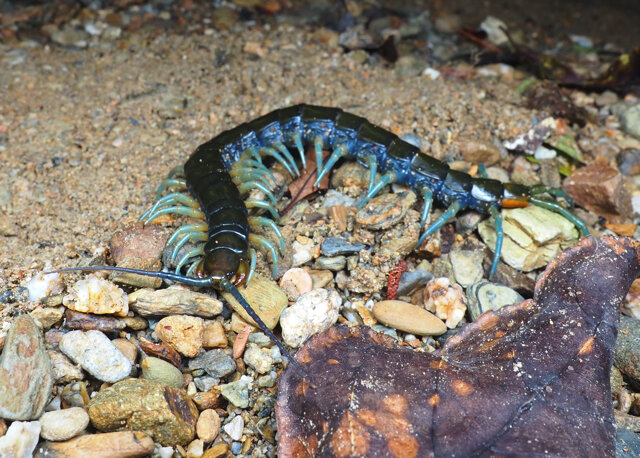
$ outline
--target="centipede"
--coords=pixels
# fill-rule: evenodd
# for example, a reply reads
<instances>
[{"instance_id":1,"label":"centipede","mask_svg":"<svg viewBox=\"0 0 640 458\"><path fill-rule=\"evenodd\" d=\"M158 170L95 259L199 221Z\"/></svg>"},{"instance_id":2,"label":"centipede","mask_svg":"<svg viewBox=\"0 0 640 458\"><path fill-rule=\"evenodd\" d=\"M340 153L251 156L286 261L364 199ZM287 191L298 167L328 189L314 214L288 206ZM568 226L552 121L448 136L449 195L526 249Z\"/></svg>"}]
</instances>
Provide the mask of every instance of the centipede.
<instances>
[{"instance_id":1,"label":"centipede","mask_svg":"<svg viewBox=\"0 0 640 458\"><path fill-rule=\"evenodd\" d=\"M564 190L543 185L529 187L515 183L504 183L481 174L474 176L451 168L445 163L424 153L416 146L359 116L334 107L301 104L279 109L223 132L196 148L184 165L174 168L158 188L158 199L140 219L146 223L166 214L183 215L195 220L179 227L168 240L167 245L173 245L172 262L176 260L182 247L189 243L195 247L180 256L174 272L141 270L109 266L66 268L57 271L86 270L112 270L151 276L188 285L211 288L230 293L277 346L286 358L307 381L311 382L292 356L244 298L237 287L251 280L256 267L256 249L269 255L275 275L279 257L278 251L284 251L284 239L278 227L277 201L275 195L276 180L267 164L278 163L295 178L306 165L305 152L308 147L315 155L317 171L316 187L340 160L356 160L369 170L368 188L357 207L363 207L386 186L395 183L410 187L422 198L423 206L421 213L418 246L463 210L471 209L492 218L496 233L493 261L489 273L490 280L496 272L504 238L500 209L519 208L535 205L559 214L574 224L583 236L588 235L586 224L557 201L561 197L572 208L573 202ZM445 208L439 217L427 225L434 200ZM256 233L259 226L273 231L278 243ZM248 197L253 190L260 190L263 197ZM331 151L325 162L324 150Z\"/></svg>"}]
</instances>

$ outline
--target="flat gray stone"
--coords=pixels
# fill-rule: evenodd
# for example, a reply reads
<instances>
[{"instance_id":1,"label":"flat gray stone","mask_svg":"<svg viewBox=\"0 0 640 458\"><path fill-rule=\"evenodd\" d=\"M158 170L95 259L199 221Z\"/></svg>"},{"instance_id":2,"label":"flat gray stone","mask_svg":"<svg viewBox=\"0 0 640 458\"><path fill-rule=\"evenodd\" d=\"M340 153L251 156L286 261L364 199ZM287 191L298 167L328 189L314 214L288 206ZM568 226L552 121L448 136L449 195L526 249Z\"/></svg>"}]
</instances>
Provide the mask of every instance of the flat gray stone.
<instances>
[{"instance_id":1,"label":"flat gray stone","mask_svg":"<svg viewBox=\"0 0 640 458\"><path fill-rule=\"evenodd\" d=\"M217 378L222 378L236 370L236 365L234 360L229 354L227 350L221 349L214 349L206 352L189 361L188 366L191 371L202 369L211 376Z\"/></svg>"}]
</instances>

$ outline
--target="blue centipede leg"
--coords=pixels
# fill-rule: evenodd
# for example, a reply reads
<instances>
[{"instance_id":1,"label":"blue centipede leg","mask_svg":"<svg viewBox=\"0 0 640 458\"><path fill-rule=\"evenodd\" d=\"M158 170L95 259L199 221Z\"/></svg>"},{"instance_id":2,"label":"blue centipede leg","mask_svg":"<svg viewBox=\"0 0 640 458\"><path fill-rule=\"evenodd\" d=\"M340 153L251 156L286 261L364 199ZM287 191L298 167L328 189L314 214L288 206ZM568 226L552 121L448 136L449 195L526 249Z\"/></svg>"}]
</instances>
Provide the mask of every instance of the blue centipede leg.
<instances>
[{"instance_id":1,"label":"blue centipede leg","mask_svg":"<svg viewBox=\"0 0 640 458\"><path fill-rule=\"evenodd\" d=\"M285 244L283 236L280 230L274 221L268 218L259 216L253 216L248 218L249 224L264 227L268 227L272 229L276 235L279 241L280 248L281 254L285 249Z\"/></svg>"},{"instance_id":2,"label":"blue centipede leg","mask_svg":"<svg viewBox=\"0 0 640 458\"><path fill-rule=\"evenodd\" d=\"M282 164L289 173L293 176L297 176L290 164L288 163L280 153L274 149L270 147L263 147L259 149L259 153L264 156L270 156L274 158L278 162Z\"/></svg>"},{"instance_id":3,"label":"blue centipede leg","mask_svg":"<svg viewBox=\"0 0 640 458\"><path fill-rule=\"evenodd\" d=\"M187 232L175 245L170 258L170 262L173 263L177 256L181 248L189 241L194 241L206 242L208 238L208 234L205 232L194 231L192 232Z\"/></svg>"},{"instance_id":4,"label":"blue centipede leg","mask_svg":"<svg viewBox=\"0 0 640 458\"><path fill-rule=\"evenodd\" d=\"M290 163L294 169L296 173L297 176L299 176L300 172L297 165L295 160L291 154L286 146L281 142L277 142L273 144L273 147L281 153Z\"/></svg>"},{"instance_id":5,"label":"blue centipede leg","mask_svg":"<svg viewBox=\"0 0 640 458\"><path fill-rule=\"evenodd\" d=\"M171 245L177 241L183 234L192 232L196 231L201 232L206 232L208 229L206 222L198 222L198 223L180 226L171 236L166 243L166 245Z\"/></svg>"},{"instance_id":6,"label":"blue centipede leg","mask_svg":"<svg viewBox=\"0 0 640 458\"><path fill-rule=\"evenodd\" d=\"M340 158L346 155L348 151L346 146L343 144L336 147L327 161L323 166L322 170L318 169L317 179L314 183L314 187L317 187L322 179L331 169Z\"/></svg>"},{"instance_id":7,"label":"blue centipede leg","mask_svg":"<svg viewBox=\"0 0 640 458\"><path fill-rule=\"evenodd\" d=\"M586 225L583 221L573 214L557 203L544 200L532 197L529 197L529 202L535 205L546 209L561 215L574 224L578 229L582 237L589 235L589 231Z\"/></svg>"},{"instance_id":8,"label":"blue centipede leg","mask_svg":"<svg viewBox=\"0 0 640 458\"><path fill-rule=\"evenodd\" d=\"M366 195L363 199L357 206L357 208L361 208L372 198L385 186L396 181L397 175L393 171L389 171L383 175L377 183L368 191Z\"/></svg>"},{"instance_id":9,"label":"blue centipede leg","mask_svg":"<svg viewBox=\"0 0 640 458\"><path fill-rule=\"evenodd\" d=\"M164 190L170 187L174 187L181 190L187 190L186 180L182 178L167 178L160 184L156 191L156 195L158 198L163 194Z\"/></svg>"},{"instance_id":10,"label":"blue centipede leg","mask_svg":"<svg viewBox=\"0 0 640 458\"><path fill-rule=\"evenodd\" d=\"M262 236L255 234L249 234L249 242L255 245L264 251L269 251L270 255L273 266L272 270L272 274L274 277L277 275L278 259L277 253L274 245L268 240Z\"/></svg>"},{"instance_id":11,"label":"blue centipede leg","mask_svg":"<svg viewBox=\"0 0 640 458\"><path fill-rule=\"evenodd\" d=\"M372 190L375 184L375 180L377 172L378 162L376 157L370 154L367 158L367 162L369 170L369 180L368 193Z\"/></svg>"},{"instance_id":12,"label":"blue centipede leg","mask_svg":"<svg viewBox=\"0 0 640 458\"><path fill-rule=\"evenodd\" d=\"M249 248L249 256L250 262L248 274L246 282L247 285L250 282L254 275L257 261L257 256L256 252L253 248Z\"/></svg>"},{"instance_id":13,"label":"blue centipede leg","mask_svg":"<svg viewBox=\"0 0 640 458\"><path fill-rule=\"evenodd\" d=\"M230 175L234 184L238 185L246 181L253 180L259 180L272 191L276 187L274 182L269 180L267 173L263 170L256 169L254 168L246 167L244 168L240 168L230 171Z\"/></svg>"},{"instance_id":14,"label":"blue centipede leg","mask_svg":"<svg viewBox=\"0 0 640 458\"><path fill-rule=\"evenodd\" d=\"M200 244L200 245L190 250L181 258L176 267L175 272L177 274L179 274L182 267L192 258L204 255L204 244Z\"/></svg>"},{"instance_id":15,"label":"blue centipede leg","mask_svg":"<svg viewBox=\"0 0 640 458\"><path fill-rule=\"evenodd\" d=\"M485 165L483 163L479 163L478 165L478 169L477 173L478 177L486 179L488 178L488 176Z\"/></svg>"},{"instance_id":16,"label":"blue centipede leg","mask_svg":"<svg viewBox=\"0 0 640 458\"><path fill-rule=\"evenodd\" d=\"M302 141L302 137L300 133L296 132L290 136L295 146L299 153L301 159L302 167L306 169L306 159L303 145Z\"/></svg>"},{"instance_id":17,"label":"blue centipede leg","mask_svg":"<svg viewBox=\"0 0 640 458\"><path fill-rule=\"evenodd\" d=\"M197 209L183 206L172 206L158 209L149 216L147 218L143 223L147 224L154 219L161 215L166 214L178 214L188 216L196 219L205 220L205 216L203 212Z\"/></svg>"},{"instance_id":18,"label":"blue centipede leg","mask_svg":"<svg viewBox=\"0 0 640 458\"><path fill-rule=\"evenodd\" d=\"M170 170L170 171L167 176L167 178L182 177L184 176L184 167L183 165L179 165Z\"/></svg>"},{"instance_id":19,"label":"blue centipede leg","mask_svg":"<svg viewBox=\"0 0 640 458\"><path fill-rule=\"evenodd\" d=\"M255 189L257 189L264 193L266 197L270 200L273 206L277 206L277 201L275 197L271 191L261 183L254 181L248 181L241 184L237 186L239 191L241 195L247 194Z\"/></svg>"},{"instance_id":20,"label":"blue centipede leg","mask_svg":"<svg viewBox=\"0 0 640 458\"><path fill-rule=\"evenodd\" d=\"M568 194L565 190L561 188L549 187L545 185L534 185L529 190L529 195L533 196L545 193L547 193L556 198L561 198L565 200L570 207L574 207L574 201Z\"/></svg>"},{"instance_id":21,"label":"blue centipede leg","mask_svg":"<svg viewBox=\"0 0 640 458\"><path fill-rule=\"evenodd\" d=\"M138 219L142 221L147 219L149 215L156 211L159 208L168 205L177 203L182 204L188 207L195 208L199 208L199 203L192 197L186 194L174 192L163 197L157 200L152 207L143 214L143 215Z\"/></svg>"},{"instance_id":22,"label":"blue centipede leg","mask_svg":"<svg viewBox=\"0 0 640 458\"><path fill-rule=\"evenodd\" d=\"M433 201L433 193L430 188L424 187L422 190L422 196L424 201L424 205L420 221L420 230L423 229L429 216Z\"/></svg>"},{"instance_id":23,"label":"blue centipede leg","mask_svg":"<svg viewBox=\"0 0 640 458\"><path fill-rule=\"evenodd\" d=\"M187 271L185 275L189 277L194 277L195 272L198 267L201 261L197 260L191 264Z\"/></svg>"},{"instance_id":24,"label":"blue centipede leg","mask_svg":"<svg viewBox=\"0 0 640 458\"><path fill-rule=\"evenodd\" d=\"M318 136L314 138L314 148L316 160L316 166L317 170L321 170L322 168L322 159L324 146L324 142L322 137Z\"/></svg>"},{"instance_id":25,"label":"blue centipede leg","mask_svg":"<svg viewBox=\"0 0 640 458\"><path fill-rule=\"evenodd\" d=\"M458 200L456 200L448 207L432 225L428 227L419 239L417 245L418 246L422 245L422 244L426 238L434 233L449 220L455 216L459 212L461 208L461 202Z\"/></svg>"},{"instance_id":26,"label":"blue centipede leg","mask_svg":"<svg viewBox=\"0 0 640 458\"><path fill-rule=\"evenodd\" d=\"M258 208L268 210L274 220L278 220L279 216L274 206L267 201L257 200L250 199L245 201L245 206L248 208Z\"/></svg>"},{"instance_id":27,"label":"blue centipede leg","mask_svg":"<svg viewBox=\"0 0 640 458\"><path fill-rule=\"evenodd\" d=\"M494 252L494 256L490 272L489 273L489 280L493 280L492 279L497 269L501 253L504 237L503 223L502 216L499 211L496 207L492 206L488 209L495 222L496 242Z\"/></svg>"}]
</instances>

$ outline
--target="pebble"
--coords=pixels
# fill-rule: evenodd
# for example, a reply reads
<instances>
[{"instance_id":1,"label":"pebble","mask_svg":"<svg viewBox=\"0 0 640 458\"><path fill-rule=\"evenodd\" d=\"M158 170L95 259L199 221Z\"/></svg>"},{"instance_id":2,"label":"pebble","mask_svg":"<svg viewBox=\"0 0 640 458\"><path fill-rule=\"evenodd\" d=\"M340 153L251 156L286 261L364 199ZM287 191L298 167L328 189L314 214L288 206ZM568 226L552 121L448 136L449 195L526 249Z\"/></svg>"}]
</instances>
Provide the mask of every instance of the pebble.
<instances>
[{"instance_id":1,"label":"pebble","mask_svg":"<svg viewBox=\"0 0 640 458\"><path fill-rule=\"evenodd\" d=\"M549 261L557 256L564 248L573 244L578 239L578 232L572 223L560 215L536 206L531 207L503 210L503 227L505 235L501 256L502 261L515 269L527 272L547 265ZM495 230L492 222L485 220L478 225L478 230L485 244L491 248L495 247Z\"/></svg>"},{"instance_id":2,"label":"pebble","mask_svg":"<svg viewBox=\"0 0 640 458\"><path fill-rule=\"evenodd\" d=\"M254 332L250 334L248 341L251 343L255 344L260 347L265 347L270 346L272 342L270 338L265 334L261 332Z\"/></svg>"},{"instance_id":3,"label":"pebble","mask_svg":"<svg viewBox=\"0 0 640 458\"><path fill-rule=\"evenodd\" d=\"M54 377L49 356L44 344L41 332L32 318L27 313L16 317L13 322L4 341L4 346L0 360L0 418L11 420L27 420L36 419L42 414L52 392Z\"/></svg>"},{"instance_id":4,"label":"pebble","mask_svg":"<svg viewBox=\"0 0 640 458\"><path fill-rule=\"evenodd\" d=\"M231 453L235 455L239 455L241 453L243 444L240 442L232 442L231 447Z\"/></svg>"},{"instance_id":5,"label":"pebble","mask_svg":"<svg viewBox=\"0 0 640 458\"><path fill-rule=\"evenodd\" d=\"M102 314L111 314L122 317L128 316L129 308L129 302L127 294L121 289L111 282L98 277L94 275L88 275L85 279L77 281L72 287L70 293L63 298L63 302L64 306L72 310L83 313Z\"/></svg>"},{"instance_id":6,"label":"pebble","mask_svg":"<svg viewBox=\"0 0 640 458\"><path fill-rule=\"evenodd\" d=\"M265 374L271 371L274 361L269 348L261 348L254 344L249 344L246 349L243 358L245 362L248 365L260 374Z\"/></svg>"},{"instance_id":7,"label":"pebble","mask_svg":"<svg viewBox=\"0 0 640 458\"><path fill-rule=\"evenodd\" d=\"M32 455L38 443L41 427L39 421L26 422L18 421L14 421L9 427L4 435L0 439L0 457L17 458L34 456Z\"/></svg>"},{"instance_id":8,"label":"pebble","mask_svg":"<svg viewBox=\"0 0 640 458\"><path fill-rule=\"evenodd\" d=\"M621 311L626 315L630 316L640 321L640 279L636 279L632 284L630 289L624 301L623 302Z\"/></svg>"},{"instance_id":9,"label":"pebble","mask_svg":"<svg viewBox=\"0 0 640 458\"><path fill-rule=\"evenodd\" d=\"M131 363L113 344L106 335L99 331L92 330L84 332L77 330L65 334L60 341L59 348L64 354L96 378L102 381L112 383L119 381L126 377L130 374L132 367Z\"/></svg>"},{"instance_id":10,"label":"pebble","mask_svg":"<svg viewBox=\"0 0 640 458\"><path fill-rule=\"evenodd\" d=\"M483 313L490 310L497 310L503 306L515 304L520 302L525 299L514 290L508 287L490 282L482 281L470 286L467 293L469 313L472 321L474 321Z\"/></svg>"},{"instance_id":11,"label":"pebble","mask_svg":"<svg viewBox=\"0 0 640 458\"><path fill-rule=\"evenodd\" d=\"M126 379L100 391L88 404L88 412L94 427L101 431L111 431L123 429L143 431L152 436L155 441L166 446L185 445L192 441L195 435L195 427L198 416L198 412L196 406L183 390L172 388L161 383L142 379Z\"/></svg>"},{"instance_id":12,"label":"pebble","mask_svg":"<svg viewBox=\"0 0 640 458\"><path fill-rule=\"evenodd\" d=\"M15 288L10 289L0 292L0 303L7 304L29 300L30 295L30 291L25 287L20 286ZM45 297L49 294L45 293L40 293L38 300L43 297ZM46 276L56 275L58 274L50 274ZM40 273L35 278L40 276Z\"/></svg>"},{"instance_id":13,"label":"pebble","mask_svg":"<svg viewBox=\"0 0 640 458\"><path fill-rule=\"evenodd\" d=\"M194 383L199 392L206 392L211 390L215 386L220 384L220 378L212 377L207 375L207 376L198 377L194 377Z\"/></svg>"},{"instance_id":14,"label":"pebble","mask_svg":"<svg viewBox=\"0 0 640 458\"><path fill-rule=\"evenodd\" d=\"M29 313L34 320L40 325L43 330L47 330L57 323L63 318L65 309L62 307L38 307Z\"/></svg>"},{"instance_id":15,"label":"pebble","mask_svg":"<svg viewBox=\"0 0 640 458\"><path fill-rule=\"evenodd\" d=\"M154 332L158 338L184 356L192 358L198 355L202 349L204 332L204 322L202 318L184 315L175 315L162 318L157 324Z\"/></svg>"},{"instance_id":16,"label":"pebble","mask_svg":"<svg viewBox=\"0 0 640 458\"><path fill-rule=\"evenodd\" d=\"M187 446L186 455L187 458L198 458L202 456L204 452L204 442L199 439L195 439Z\"/></svg>"},{"instance_id":17,"label":"pebble","mask_svg":"<svg viewBox=\"0 0 640 458\"><path fill-rule=\"evenodd\" d=\"M447 327L444 322L431 313L418 306L399 300L386 300L374 304L373 310L373 314L377 320L392 328L417 335L423 336L440 335L447 331Z\"/></svg>"},{"instance_id":18,"label":"pebble","mask_svg":"<svg viewBox=\"0 0 640 458\"><path fill-rule=\"evenodd\" d=\"M453 284L445 277L431 279L427 285L424 292L425 302L425 308L430 311L435 313L438 318L445 320L446 326L450 329L455 328L463 318L466 311L466 299L461 287L457 284Z\"/></svg>"},{"instance_id":19,"label":"pebble","mask_svg":"<svg viewBox=\"0 0 640 458\"><path fill-rule=\"evenodd\" d=\"M206 409L201 412L196 425L196 433L199 438L206 443L213 442L218 435L221 427L221 420L217 412L212 409Z\"/></svg>"},{"instance_id":20,"label":"pebble","mask_svg":"<svg viewBox=\"0 0 640 458\"><path fill-rule=\"evenodd\" d=\"M421 269L417 269L413 271L407 271L402 274L399 284L397 292L397 296L403 296L411 294L418 287L426 285L428 281L432 279L433 275L429 272Z\"/></svg>"},{"instance_id":21,"label":"pebble","mask_svg":"<svg viewBox=\"0 0 640 458\"><path fill-rule=\"evenodd\" d=\"M306 270L301 268L293 268L286 271L280 280L280 286L287 296L288 300L295 301L299 296L312 290L312 278Z\"/></svg>"},{"instance_id":22,"label":"pebble","mask_svg":"<svg viewBox=\"0 0 640 458\"><path fill-rule=\"evenodd\" d=\"M470 138L459 138L457 144L463 159L474 164L483 164L488 167L497 163L501 155L500 150L492 143Z\"/></svg>"},{"instance_id":23,"label":"pebble","mask_svg":"<svg viewBox=\"0 0 640 458\"><path fill-rule=\"evenodd\" d=\"M244 425L244 421L241 415L237 415L229 422L225 424L223 428L225 432L229 435L232 440L237 441L241 439L243 433Z\"/></svg>"},{"instance_id":24,"label":"pebble","mask_svg":"<svg viewBox=\"0 0 640 458\"><path fill-rule=\"evenodd\" d=\"M204 329L203 342L203 346L205 349L223 347L228 347L228 342L225 331L222 325L219 321L205 321Z\"/></svg>"},{"instance_id":25,"label":"pebble","mask_svg":"<svg viewBox=\"0 0 640 458\"><path fill-rule=\"evenodd\" d=\"M310 270L309 273L312 279L312 289L324 288L324 287L329 285L333 280L333 273L328 270Z\"/></svg>"},{"instance_id":26,"label":"pebble","mask_svg":"<svg viewBox=\"0 0 640 458\"><path fill-rule=\"evenodd\" d=\"M630 135L640 139L640 103L629 106L620 114L621 126L624 131Z\"/></svg>"},{"instance_id":27,"label":"pebble","mask_svg":"<svg viewBox=\"0 0 640 458\"><path fill-rule=\"evenodd\" d=\"M61 383L67 383L78 380L84 379L84 374L81 369L76 366L63 354L57 351L52 350L48 352L51 363L53 375L56 382Z\"/></svg>"},{"instance_id":28,"label":"pebble","mask_svg":"<svg viewBox=\"0 0 640 458\"><path fill-rule=\"evenodd\" d=\"M41 416L39 420L42 429L40 434L42 438L53 441L62 441L70 439L82 433L87 427L89 423L89 416L83 407L72 407L71 408L46 412Z\"/></svg>"},{"instance_id":29,"label":"pebble","mask_svg":"<svg viewBox=\"0 0 640 458\"><path fill-rule=\"evenodd\" d=\"M222 378L232 373L236 370L236 364L229 351L221 349L215 349L207 351L188 362L188 367L190 371L201 369L211 376L217 378Z\"/></svg>"},{"instance_id":30,"label":"pebble","mask_svg":"<svg viewBox=\"0 0 640 458\"><path fill-rule=\"evenodd\" d=\"M205 294L192 291L180 286L175 285L168 288L159 290L143 289L130 294L131 308L137 313L143 316L190 315L208 318L216 316L222 312L223 306L222 302Z\"/></svg>"},{"instance_id":31,"label":"pebble","mask_svg":"<svg viewBox=\"0 0 640 458\"><path fill-rule=\"evenodd\" d=\"M290 347L298 347L307 339L313 335L325 330L337 322L339 309L342 302L340 295L334 291L329 291L325 289L317 289L303 295L290 307L283 312L280 321L282 329L282 338Z\"/></svg>"},{"instance_id":32,"label":"pebble","mask_svg":"<svg viewBox=\"0 0 640 458\"><path fill-rule=\"evenodd\" d=\"M614 364L620 371L624 375L636 386L640 385L640 320L622 315L621 314L619 323L618 332L614 353Z\"/></svg>"},{"instance_id":33,"label":"pebble","mask_svg":"<svg viewBox=\"0 0 640 458\"><path fill-rule=\"evenodd\" d=\"M123 272L113 272L109 275L111 281L141 288L159 288L162 284L162 279L155 277L146 276ZM124 259L117 264L116 267L149 271L160 271L162 267L162 262L158 259L129 257Z\"/></svg>"},{"instance_id":34,"label":"pebble","mask_svg":"<svg viewBox=\"0 0 640 458\"><path fill-rule=\"evenodd\" d=\"M84 457L141 457L151 455L154 450L154 443L152 438L146 433L139 431L123 431L121 432L115 432L83 435L67 441L61 442L47 442L42 445L41 450L41 456L50 457L83 458Z\"/></svg>"},{"instance_id":35,"label":"pebble","mask_svg":"<svg viewBox=\"0 0 640 458\"><path fill-rule=\"evenodd\" d=\"M314 245L313 241L309 239L303 243L297 240L294 241L292 245L293 255L292 254L293 267L297 267L302 265L312 260L315 256L315 252L317 247Z\"/></svg>"},{"instance_id":36,"label":"pebble","mask_svg":"<svg viewBox=\"0 0 640 458\"><path fill-rule=\"evenodd\" d=\"M367 189L369 176L368 170L362 165L355 161L353 162L349 161L340 166L332 173L331 180L331 188L343 190L350 195L356 195L361 194L362 190ZM354 201L343 200L339 205L350 206L354 206ZM329 202L334 205L330 205L325 202L325 209L337 204L331 201Z\"/></svg>"},{"instance_id":37,"label":"pebble","mask_svg":"<svg viewBox=\"0 0 640 458\"><path fill-rule=\"evenodd\" d=\"M411 191L407 191L390 194L385 194L375 197L368 202L363 208L359 210L356 216L356 222L364 228L371 230L379 230L386 229L394 225L403 219L408 211L417 199L416 194Z\"/></svg>"},{"instance_id":38,"label":"pebble","mask_svg":"<svg viewBox=\"0 0 640 458\"><path fill-rule=\"evenodd\" d=\"M133 222L115 231L109 242L109 251L116 264L128 258L153 259L160 260L169 235L168 231L160 225L156 224L144 224L141 222Z\"/></svg>"},{"instance_id":39,"label":"pebble","mask_svg":"<svg viewBox=\"0 0 640 458\"><path fill-rule=\"evenodd\" d=\"M128 340L124 338L118 338L113 340L112 341L113 345L124 354L127 359L133 364L137 363L136 362L138 351L136 347L133 343Z\"/></svg>"},{"instance_id":40,"label":"pebble","mask_svg":"<svg viewBox=\"0 0 640 458\"><path fill-rule=\"evenodd\" d=\"M65 47L86 48L88 45L88 40L90 39L90 35L83 30L77 29L71 26L62 28L62 30L55 29L51 30L50 36L51 40L60 45Z\"/></svg>"},{"instance_id":41,"label":"pebble","mask_svg":"<svg viewBox=\"0 0 640 458\"><path fill-rule=\"evenodd\" d=\"M315 263L315 267L322 270L339 271L343 270L345 268L347 261L345 256L334 256L330 257L322 256L317 258Z\"/></svg>"},{"instance_id":42,"label":"pebble","mask_svg":"<svg viewBox=\"0 0 640 458\"><path fill-rule=\"evenodd\" d=\"M366 247L361 243L351 243L344 239L339 237L326 237L321 245L321 251L323 255L327 256L348 255L357 253Z\"/></svg>"},{"instance_id":43,"label":"pebble","mask_svg":"<svg viewBox=\"0 0 640 458\"><path fill-rule=\"evenodd\" d=\"M56 294L61 294L64 290L64 284L61 275L57 273L49 274L38 273L24 285L28 292L28 299L31 301L38 301L45 297Z\"/></svg>"},{"instance_id":44,"label":"pebble","mask_svg":"<svg viewBox=\"0 0 640 458\"><path fill-rule=\"evenodd\" d=\"M239 290L255 312L263 321L269 329L274 329L282 312L288 305L287 295L275 282L259 275L255 275L249 285L244 287L239 288ZM225 292L223 296L236 312L247 322L255 326L256 324L242 307L230 294Z\"/></svg>"},{"instance_id":45,"label":"pebble","mask_svg":"<svg viewBox=\"0 0 640 458\"><path fill-rule=\"evenodd\" d=\"M268 388L273 387L277 378L277 375L275 371L271 371L270 373L262 376L257 379L257 385L260 387L264 388Z\"/></svg>"},{"instance_id":46,"label":"pebble","mask_svg":"<svg viewBox=\"0 0 640 458\"><path fill-rule=\"evenodd\" d=\"M636 148L626 148L619 153L616 157L617 164L619 169L622 174L627 175L636 175L640 174L640 149Z\"/></svg>"},{"instance_id":47,"label":"pebble","mask_svg":"<svg viewBox=\"0 0 640 458\"><path fill-rule=\"evenodd\" d=\"M222 458L227 456L229 451L229 447L226 443L222 442L214 445L210 448L206 450L202 457L203 458Z\"/></svg>"},{"instance_id":48,"label":"pebble","mask_svg":"<svg viewBox=\"0 0 640 458\"><path fill-rule=\"evenodd\" d=\"M563 187L570 196L574 199L576 204L583 207L612 222L619 222L632 212L629 194L624 188L623 177L619 170L605 162L595 162L577 170L564 180Z\"/></svg>"},{"instance_id":49,"label":"pebble","mask_svg":"<svg viewBox=\"0 0 640 458\"><path fill-rule=\"evenodd\" d=\"M455 278L457 283L463 287L467 287L481 280L484 274L483 265L484 255L482 251L474 250L456 250L449 253L449 259L451 263Z\"/></svg>"},{"instance_id":50,"label":"pebble","mask_svg":"<svg viewBox=\"0 0 640 458\"><path fill-rule=\"evenodd\" d=\"M332 207L340 206L347 207L351 207L355 206L355 199L337 191L334 189L330 189L326 192L324 200L322 204L322 208L328 209ZM332 180L337 175L333 174L332 176ZM360 192L360 188L358 188L358 192Z\"/></svg>"},{"instance_id":51,"label":"pebble","mask_svg":"<svg viewBox=\"0 0 640 458\"><path fill-rule=\"evenodd\" d=\"M243 409L249 407L249 387L252 380L250 377L243 375L238 381L220 385L221 395L235 406Z\"/></svg>"},{"instance_id":52,"label":"pebble","mask_svg":"<svg viewBox=\"0 0 640 458\"><path fill-rule=\"evenodd\" d=\"M145 357L140 364L142 372L142 378L149 380L160 382L175 388L181 388L184 383L183 375L180 370L170 363L159 358L151 357Z\"/></svg>"},{"instance_id":53,"label":"pebble","mask_svg":"<svg viewBox=\"0 0 640 458\"><path fill-rule=\"evenodd\" d=\"M127 326L124 321L113 316L88 314L74 311L70 309L66 309L65 314L65 328L71 330L96 330L104 332L114 332L122 330Z\"/></svg>"}]
</instances>

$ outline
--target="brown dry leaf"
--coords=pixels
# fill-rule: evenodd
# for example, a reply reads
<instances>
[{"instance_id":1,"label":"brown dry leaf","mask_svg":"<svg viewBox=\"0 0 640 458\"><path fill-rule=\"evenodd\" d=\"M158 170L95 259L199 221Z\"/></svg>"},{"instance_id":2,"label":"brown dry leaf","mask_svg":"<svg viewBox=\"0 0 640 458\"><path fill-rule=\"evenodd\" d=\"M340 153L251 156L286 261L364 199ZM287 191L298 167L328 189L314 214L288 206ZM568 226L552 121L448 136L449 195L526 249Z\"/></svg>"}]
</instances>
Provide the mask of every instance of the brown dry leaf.
<instances>
[{"instance_id":1,"label":"brown dry leaf","mask_svg":"<svg viewBox=\"0 0 640 458\"><path fill-rule=\"evenodd\" d=\"M291 201L281 213L284 214L297 203L319 190L327 190L329 187L329 179L330 173L327 173L320 182L318 187L313 186L317 176L317 171L315 155L313 148L308 148L305 156L307 167L301 170L301 175L289 184L288 188L291 195ZM323 153L323 164L325 163L330 153L326 149Z\"/></svg>"},{"instance_id":2,"label":"brown dry leaf","mask_svg":"<svg viewBox=\"0 0 640 458\"><path fill-rule=\"evenodd\" d=\"M294 370L288 367L280 381L276 412L280 439L278 454L283 457L336 456L505 456L509 455L596 456L615 456L615 427L609 380L618 319L618 307L639 271L640 241L606 236L598 239L589 237L551 262L536 284L534 299L483 314L477 321L466 326L437 352L426 354L398 346L395 340L364 327L335 327L311 339L296 355L297 361L315 384L313 388Z\"/></svg>"}]
</instances>

